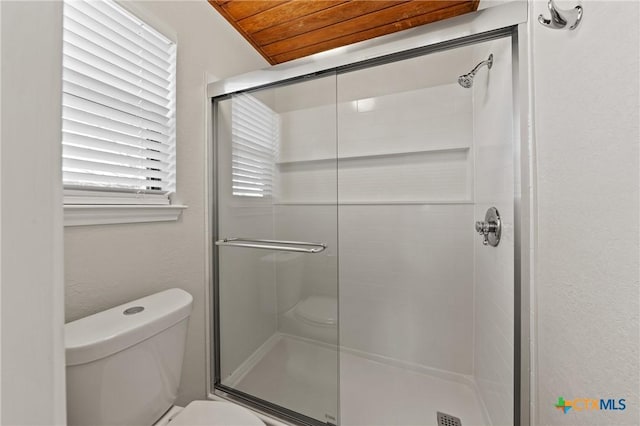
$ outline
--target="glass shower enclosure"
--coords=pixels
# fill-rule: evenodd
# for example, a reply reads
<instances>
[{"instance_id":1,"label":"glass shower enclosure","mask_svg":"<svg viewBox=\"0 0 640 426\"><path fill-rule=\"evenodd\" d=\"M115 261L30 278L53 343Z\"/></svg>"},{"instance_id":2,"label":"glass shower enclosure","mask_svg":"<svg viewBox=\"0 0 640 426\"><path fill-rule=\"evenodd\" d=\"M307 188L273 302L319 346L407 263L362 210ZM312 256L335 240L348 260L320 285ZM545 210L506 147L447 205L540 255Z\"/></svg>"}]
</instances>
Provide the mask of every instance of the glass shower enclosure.
<instances>
[{"instance_id":1,"label":"glass shower enclosure","mask_svg":"<svg viewBox=\"0 0 640 426\"><path fill-rule=\"evenodd\" d=\"M242 403L295 424L322 425L434 425L459 420L464 425L513 424L517 388L514 384L515 347L514 218L515 166L511 31L505 31L491 36L324 71L247 90L226 93L213 99L214 129L214 249L213 387L216 394ZM491 55L491 67L483 66L463 84L457 80Z\"/></svg>"},{"instance_id":2,"label":"glass shower enclosure","mask_svg":"<svg viewBox=\"0 0 640 426\"><path fill-rule=\"evenodd\" d=\"M217 194L218 258L219 388L259 401L263 408L277 410L294 420L315 424L337 423L338 409L338 328L337 213L336 74L329 73L320 77L265 89L235 94L217 101Z\"/></svg>"}]
</instances>

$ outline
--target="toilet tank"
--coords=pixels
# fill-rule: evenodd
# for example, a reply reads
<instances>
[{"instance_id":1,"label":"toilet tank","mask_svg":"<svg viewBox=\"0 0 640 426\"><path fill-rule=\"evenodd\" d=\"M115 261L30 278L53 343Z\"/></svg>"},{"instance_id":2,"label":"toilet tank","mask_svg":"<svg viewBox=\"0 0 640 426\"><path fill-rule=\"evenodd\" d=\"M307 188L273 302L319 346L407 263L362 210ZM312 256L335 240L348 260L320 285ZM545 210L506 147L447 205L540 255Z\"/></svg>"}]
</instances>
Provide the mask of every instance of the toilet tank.
<instances>
[{"instance_id":1,"label":"toilet tank","mask_svg":"<svg viewBox=\"0 0 640 426\"><path fill-rule=\"evenodd\" d=\"M174 403L179 385L189 316L191 312L192 296L181 289L169 289L69 323L65 325L67 397L68 425L151 425L163 415Z\"/></svg>"}]
</instances>

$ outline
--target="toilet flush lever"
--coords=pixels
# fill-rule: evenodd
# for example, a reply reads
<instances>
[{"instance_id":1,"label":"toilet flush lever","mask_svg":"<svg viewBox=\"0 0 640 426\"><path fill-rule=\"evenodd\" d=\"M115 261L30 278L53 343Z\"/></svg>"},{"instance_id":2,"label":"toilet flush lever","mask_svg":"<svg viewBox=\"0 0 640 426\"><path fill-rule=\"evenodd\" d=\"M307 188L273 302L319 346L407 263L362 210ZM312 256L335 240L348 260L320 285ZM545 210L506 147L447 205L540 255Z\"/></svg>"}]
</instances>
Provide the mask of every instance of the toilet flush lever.
<instances>
[{"instance_id":1,"label":"toilet flush lever","mask_svg":"<svg viewBox=\"0 0 640 426\"><path fill-rule=\"evenodd\" d=\"M499 244L501 236L502 224L498 210L494 207L492 207L487 210L484 221L477 221L475 224L475 229L479 234L483 236L483 245L490 245L494 247Z\"/></svg>"}]
</instances>

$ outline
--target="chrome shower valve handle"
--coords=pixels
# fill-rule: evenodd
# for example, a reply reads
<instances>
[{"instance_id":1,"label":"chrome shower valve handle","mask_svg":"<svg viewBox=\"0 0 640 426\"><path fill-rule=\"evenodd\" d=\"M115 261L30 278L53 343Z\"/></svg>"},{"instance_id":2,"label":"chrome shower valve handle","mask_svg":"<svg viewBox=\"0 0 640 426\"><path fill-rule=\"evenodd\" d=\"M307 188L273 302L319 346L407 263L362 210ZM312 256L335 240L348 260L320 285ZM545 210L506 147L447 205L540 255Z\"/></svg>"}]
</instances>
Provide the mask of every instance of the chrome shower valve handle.
<instances>
[{"instance_id":1,"label":"chrome shower valve handle","mask_svg":"<svg viewBox=\"0 0 640 426\"><path fill-rule=\"evenodd\" d=\"M477 221L475 224L475 229L479 234L483 236L483 245L490 245L494 247L498 245L501 237L502 223L498 212L495 207L492 207L487 210L484 221Z\"/></svg>"},{"instance_id":2,"label":"chrome shower valve handle","mask_svg":"<svg viewBox=\"0 0 640 426\"><path fill-rule=\"evenodd\" d=\"M490 233L495 233L498 227L499 226L495 223L489 223L482 221L477 221L475 227L476 230L479 234L484 236L484 240L483 245L488 245L487 238Z\"/></svg>"},{"instance_id":3,"label":"chrome shower valve handle","mask_svg":"<svg viewBox=\"0 0 640 426\"><path fill-rule=\"evenodd\" d=\"M483 221L477 221L475 227L476 231L483 236L483 245L489 245L488 238L490 233L494 233L498 226L494 223L487 223Z\"/></svg>"}]
</instances>

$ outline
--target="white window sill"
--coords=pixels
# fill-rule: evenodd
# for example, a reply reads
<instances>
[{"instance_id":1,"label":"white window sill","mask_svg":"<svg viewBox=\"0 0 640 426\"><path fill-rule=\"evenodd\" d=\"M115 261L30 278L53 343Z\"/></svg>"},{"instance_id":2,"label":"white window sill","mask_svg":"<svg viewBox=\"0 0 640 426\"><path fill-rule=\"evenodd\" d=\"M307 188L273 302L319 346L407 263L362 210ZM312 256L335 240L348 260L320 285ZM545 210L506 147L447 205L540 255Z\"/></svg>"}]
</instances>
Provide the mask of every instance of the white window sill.
<instances>
[{"instance_id":1,"label":"white window sill","mask_svg":"<svg viewBox=\"0 0 640 426\"><path fill-rule=\"evenodd\" d=\"M64 206L64 226L78 226L153 222L177 221L183 211L188 206L180 205L93 205L69 204Z\"/></svg>"}]
</instances>

